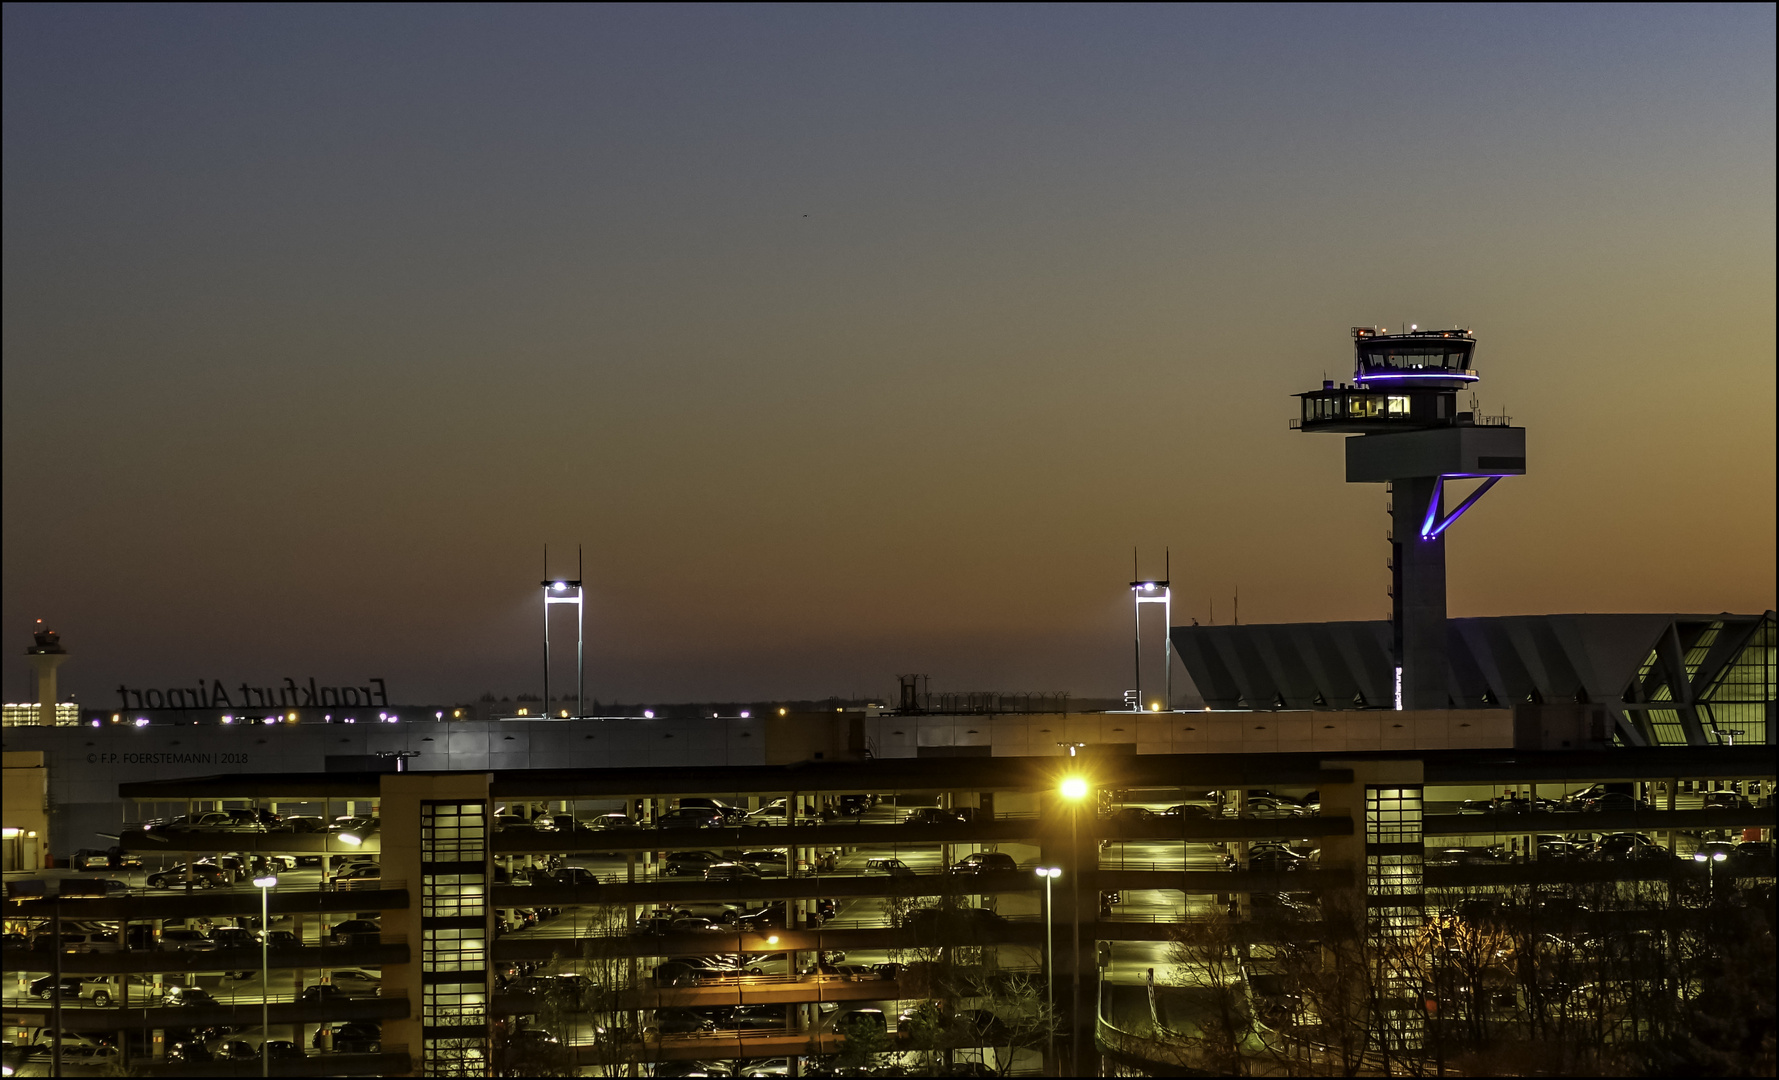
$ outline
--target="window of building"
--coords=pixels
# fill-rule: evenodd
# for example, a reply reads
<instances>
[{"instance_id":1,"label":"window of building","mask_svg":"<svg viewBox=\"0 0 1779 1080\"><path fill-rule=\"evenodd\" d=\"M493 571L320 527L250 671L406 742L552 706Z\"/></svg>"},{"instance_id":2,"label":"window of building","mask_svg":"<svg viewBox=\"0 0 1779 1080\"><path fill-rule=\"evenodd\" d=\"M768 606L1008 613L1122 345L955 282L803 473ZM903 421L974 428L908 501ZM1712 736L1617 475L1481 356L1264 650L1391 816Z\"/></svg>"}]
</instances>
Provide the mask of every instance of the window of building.
<instances>
[{"instance_id":1,"label":"window of building","mask_svg":"<svg viewBox=\"0 0 1779 1080\"><path fill-rule=\"evenodd\" d=\"M484 803L427 803L422 806L422 845L421 858L424 862L481 861L486 849L486 817Z\"/></svg>"},{"instance_id":2,"label":"window of building","mask_svg":"<svg viewBox=\"0 0 1779 1080\"><path fill-rule=\"evenodd\" d=\"M1368 786L1366 790L1366 838L1368 843L1420 843L1422 839L1423 790L1420 786L1404 787Z\"/></svg>"},{"instance_id":3,"label":"window of building","mask_svg":"<svg viewBox=\"0 0 1779 1080\"><path fill-rule=\"evenodd\" d=\"M442 1027L479 1025L485 1022L487 996L485 981L478 980L473 982L453 983L428 983L423 986L422 1025L429 1027Z\"/></svg>"},{"instance_id":4,"label":"window of building","mask_svg":"<svg viewBox=\"0 0 1779 1080\"><path fill-rule=\"evenodd\" d=\"M1371 898L1414 895L1422 892L1422 858L1418 855L1367 855L1367 894Z\"/></svg>"},{"instance_id":5,"label":"window of building","mask_svg":"<svg viewBox=\"0 0 1779 1080\"><path fill-rule=\"evenodd\" d=\"M422 930L424 970L429 973L485 970L486 933L482 928L426 928Z\"/></svg>"},{"instance_id":6,"label":"window of building","mask_svg":"<svg viewBox=\"0 0 1779 1080\"><path fill-rule=\"evenodd\" d=\"M423 880L423 917L450 918L482 915L485 911L485 877L480 874L460 874L438 875L427 874Z\"/></svg>"},{"instance_id":7,"label":"window of building","mask_svg":"<svg viewBox=\"0 0 1779 1080\"><path fill-rule=\"evenodd\" d=\"M1389 415L1393 417L1407 417L1410 412L1410 398L1405 395L1391 395L1387 399L1388 403L1387 410Z\"/></svg>"}]
</instances>

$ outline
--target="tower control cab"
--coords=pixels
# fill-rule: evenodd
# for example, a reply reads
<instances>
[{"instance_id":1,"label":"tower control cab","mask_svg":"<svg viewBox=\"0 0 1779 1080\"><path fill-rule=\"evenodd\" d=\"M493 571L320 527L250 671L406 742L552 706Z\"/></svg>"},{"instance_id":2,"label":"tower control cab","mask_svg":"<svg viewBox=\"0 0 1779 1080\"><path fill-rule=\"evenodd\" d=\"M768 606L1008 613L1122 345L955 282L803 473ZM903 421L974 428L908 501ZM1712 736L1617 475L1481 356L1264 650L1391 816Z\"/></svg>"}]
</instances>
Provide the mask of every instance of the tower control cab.
<instances>
[{"instance_id":1,"label":"tower control cab","mask_svg":"<svg viewBox=\"0 0 1779 1080\"><path fill-rule=\"evenodd\" d=\"M1352 385L1325 380L1321 389L1300 394L1301 417L1293 426L1308 431L1359 433L1416 430L1475 422L1471 414L1456 409L1456 391L1479 379L1472 365L1476 342L1469 330L1413 331L1393 335L1375 327L1352 327L1355 346L1355 369Z\"/></svg>"}]
</instances>

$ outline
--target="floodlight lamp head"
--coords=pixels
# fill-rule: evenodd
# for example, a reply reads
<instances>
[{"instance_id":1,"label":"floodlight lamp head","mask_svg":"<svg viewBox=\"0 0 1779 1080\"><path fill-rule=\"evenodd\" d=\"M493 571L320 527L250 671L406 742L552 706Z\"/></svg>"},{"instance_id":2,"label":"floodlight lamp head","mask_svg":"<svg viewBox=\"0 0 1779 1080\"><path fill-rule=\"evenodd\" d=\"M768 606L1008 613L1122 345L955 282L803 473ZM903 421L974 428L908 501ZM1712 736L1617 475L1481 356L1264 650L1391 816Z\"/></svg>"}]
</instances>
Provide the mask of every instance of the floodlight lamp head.
<instances>
[{"instance_id":1,"label":"floodlight lamp head","mask_svg":"<svg viewBox=\"0 0 1779 1080\"><path fill-rule=\"evenodd\" d=\"M266 875L268 876L257 877L253 879L253 884L262 889L268 889L276 886L278 880L275 875Z\"/></svg>"},{"instance_id":2,"label":"floodlight lamp head","mask_svg":"<svg viewBox=\"0 0 1779 1080\"><path fill-rule=\"evenodd\" d=\"M1084 778L1077 776L1071 776L1063 779L1059 788L1060 793L1066 800L1077 801L1087 796L1089 785Z\"/></svg>"}]
</instances>

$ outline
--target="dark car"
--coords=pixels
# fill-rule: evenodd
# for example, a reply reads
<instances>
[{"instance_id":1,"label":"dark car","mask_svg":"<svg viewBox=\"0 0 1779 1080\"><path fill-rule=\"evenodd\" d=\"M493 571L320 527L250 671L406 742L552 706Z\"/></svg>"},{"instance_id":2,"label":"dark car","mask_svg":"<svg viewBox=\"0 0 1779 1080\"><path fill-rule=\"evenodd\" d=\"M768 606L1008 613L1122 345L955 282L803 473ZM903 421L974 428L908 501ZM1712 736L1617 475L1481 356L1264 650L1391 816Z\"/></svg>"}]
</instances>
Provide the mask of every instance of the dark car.
<instances>
[{"instance_id":1,"label":"dark car","mask_svg":"<svg viewBox=\"0 0 1779 1080\"><path fill-rule=\"evenodd\" d=\"M561 867L554 872L553 879L555 884L570 886L590 887L597 886L599 882L598 876L588 868L576 866Z\"/></svg>"},{"instance_id":2,"label":"dark car","mask_svg":"<svg viewBox=\"0 0 1779 1080\"><path fill-rule=\"evenodd\" d=\"M1309 864L1310 860L1298 853L1284 847L1274 847L1250 852L1248 867L1251 871L1262 872L1286 872L1298 870Z\"/></svg>"},{"instance_id":3,"label":"dark car","mask_svg":"<svg viewBox=\"0 0 1779 1080\"><path fill-rule=\"evenodd\" d=\"M1311 906L1301 902L1284 893L1252 893L1249 899L1250 910L1256 918L1264 918L1301 920L1313 918L1316 910Z\"/></svg>"},{"instance_id":4,"label":"dark car","mask_svg":"<svg viewBox=\"0 0 1779 1080\"><path fill-rule=\"evenodd\" d=\"M1669 861L1674 857L1667 849L1657 844L1647 836L1635 833L1616 833L1603 836L1594 844L1593 857L1598 860L1611 861Z\"/></svg>"},{"instance_id":5,"label":"dark car","mask_svg":"<svg viewBox=\"0 0 1779 1080\"><path fill-rule=\"evenodd\" d=\"M969 855L954 865L951 869L953 873L968 874L1003 871L1018 871L1018 864L1011 856L1000 852L977 852Z\"/></svg>"},{"instance_id":6,"label":"dark car","mask_svg":"<svg viewBox=\"0 0 1779 1080\"><path fill-rule=\"evenodd\" d=\"M380 1024L368 1021L357 1021L344 1024L334 1029L333 1043L335 1051L341 1053L372 1053L380 1051Z\"/></svg>"},{"instance_id":7,"label":"dark car","mask_svg":"<svg viewBox=\"0 0 1779 1080\"><path fill-rule=\"evenodd\" d=\"M1614 792L1608 792L1585 801L1582 808L1584 812L1640 812L1653 809L1648 803L1629 794Z\"/></svg>"},{"instance_id":8,"label":"dark car","mask_svg":"<svg viewBox=\"0 0 1779 1080\"><path fill-rule=\"evenodd\" d=\"M170 1062L178 1062L191 1064L210 1063L216 1059L203 1043L194 1040L170 1043L166 1049L166 1059Z\"/></svg>"},{"instance_id":9,"label":"dark car","mask_svg":"<svg viewBox=\"0 0 1779 1080\"><path fill-rule=\"evenodd\" d=\"M273 1060L297 1058L302 1056L300 1049L291 1040L270 1040L262 1044L268 1057Z\"/></svg>"},{"instance_id":10,"label":"dark car","mask_svg":"<svg viewBox=\"0 0 1779 1080\"><path fill-rule=\"evenodd\" d=\"M354 945L379 944L381 931L378 922L364 919L352 919L335 925L331 928L330 937L332 943L340 945Z\"/></svg>"},{"instance_id":11,"label":"dark car","mask_svg":"<svg viewBox=\"0 0 1779 1080\"><path fill-rule=\"evenodd\" d=\"M214 1006L219 1003L206 991L197 987L175 985L166 987L164 992L162 1004L167 1007L189 1007Z\"/></svg>"},{"instance_id":12,"label":"dark car","mask_svg":"<svg viewBox=\"0 0 1779 1080\"><path fill-rule=\"evenodd\" d=\"M786 852L768 849L742 851L735 857L735 861L749 864L764 875L783 875L785 871Z\"/></svg>"},{"instance_id":13,"label":"dark car","mask_svg":"<svg viewBox=\"0 0 1779 1080\"><path fill-rule=\"evenodd\" d=\"M215 950L219 945L201 931L190 927L164 928L161 934L160 944L162 949L194 952Z\"/></svg>"},{"instance_id":14,"label":"dark car","mask_svg":"<svg viewBox=\"0 0 1779 1080\"><path fill-rule=\"evenodd\" d=\"M679 1008L664 1008L656 1010L655 1026L661 1034L681 1035L686 1034L700 1034L715 1030L716 1025L713 1020L691 1009Z\"/></svg>"},{"instance_id":15,"label":"dark car","mask_svg":"<svg viewBox=\"0 0 1779 1080\"><path fill-rule=\"evenodd\" d=\"M229 884L225 871L213 865L200 863L191 867L192 887L198 889L218 888ZM164 889L180 889L186 886L186 875L184 867L175 867L170 869L149 875L146 881L147 888Z\"/></svg>"},{"instance_id":16,"label":"dark car","mask_svg":"<svg viewBox=\"0 0 1779 1080\"><path fill-rule=\"evenodd\" d=\"M1536 850L1536 860L1541 861L1558 862L1578 860L1585 857L1591 850L1589 845L1567 840L1556 839L1540 841Z\"/></svg>"},{"instance_id":17,"label":"dark car","mask_svg":"<svg viewBox=\"0 0 1779 1080\"><path fill-rule=\"evenodd\" d=\"M272 949L283 949L300 947L302 943L293 931L285 930L272 930L265 933L264 938L268 947Z\"/></svg>"},{"instance_id":18,"label":"dark car","mask_svg":"<svg viewBox=\"0 0 1779 1080\"><path fill-rule=\"evenodd\" d=\"M341 987L330 983L313 985L304 988L298 998L299 1001L307 1003L335 1003L355 999L361 996L349 993Z\"/></svg>"},{"instance_id":19,"label":"dark car","mask_svg":"<svg viewBox=\"0 0 1779 1080\"><path fill-rule=\"evenodd\" d=\"M963 818L953 812L940 808L930 807L912 809L902 823L909 825L940 825L947 826L964 824Z\"/></svg>"},{"instance_id":20,"label":"dark car","mask_svg":"<svg viewBox=\"0 0 1779 1080\"><path fill-rule=\"evenodd\" d=\"M781 1030L787 1027L784 1005L742 1005L733 1009L724 1026L739 1030Z\"/></svg>"},{"instance_id":21,"label":"dark car","mask_svg":"<svg viewBox=\"0 0 1779 1080\"><path fill-rule=\"evenodd\" d=\"M223 1060L257 1060L260 1056L260 1050L243 1040L235 1039L230 1039L222 1042L215 1052L215 1056Z\"/></svg>"},{"instance_id":22,"label":"dark car","mask_svg":"<svg viewBox=\"0 0 1779 1080\"><path fill-rule=\"evenodd\" d=\"M669 812L656 819L656 828L665 830L686 829L719 828L725 824L725 817L717 811L697 808L683 808Z\"/></svg>"},{"instance_id":23,"label":"dark car","mask_svg":"<svg viewBox=\"0 0 1779 1080\"><path fill-rule=\"evenodd\" d=\"M235 948L254 947L260 944L259 937L253 930L236 926L214 928L210 934L210 939L222 948Z\"/></svg>"},{"instance_id":24,"label":"dark car","mask_svg":"<svg viewBox=\"0 0 1779 1080\"><path fill-rule=\"evenodd\" d=\"M686 797L679 800L678 806L679 810L693 810L714 812L726 821L735 821L747 816L747 810L726 804L717 799L704 797Z\"/></svg>"},{"instance_id":25,"label":"dark car","mask_svg":"<svg viewBox=\"0 0 1779 1080\"><path fill-rule=\"evenodd\" d=\"M911 911L906 920L906 926L917 934L924 936L949 932L960 935L981 935L1005 928L1008 924L1006 920L994 912L976 908L961 908L948 911L936 908L924 908Z\"/></svg>"},{"instance_id":26,"label":"dark car","mask_svg":"<svg viewBox=\"0 0 1779 1080\"><path fill-rule=\"evenodd\" d=\"M1123 807L1113 810L1104 817L1105 824L1115 827L1149 824L1159 819L1161 815L1142 807Z\"/></svg>"},{"instance_id":27,"label":"dark car","mask_svg":"<svg viewBox=\"0 0 1779 1080\"><path fill-rule=\"evenodd\" d=\"M1169 807L1166 812L1166 816L1187 819L1208 819L1218 817L1218 813L1215 808L1201 804L1183 803Z\"/></svg>"},{"instance_id":28,"label":"dark car","mask_svg":"<svg viewBox=\"0 0 1779 1080\"><path fill-rule=\"evenodd\" d=\"M563 1007L577 1011L587 1009L597 987L587 976L574 973L535 975L525 978L519 985L520 991L539 997L546 998Z\"/></svg>"},{"instance_id":29,"label":"dark car","mask_svg":"<svg viewBox=\"0 0 1779 1080\"><path fill-rule=\"evenodd\" d=\"M78 999L82 993L83 980L77 977L64 977L58 981L54 976L44 976L33 981L29 986L29 993L34 997L45 1000L57 997L67 1000Z\"/></svg>"},{"instance_id":30,"label":"dark car","mask_svg":"<svg viewBox=\"0 0 1779 1080\"><path fill-rule=\"evenodd\" d=\"M665 987L696 986L704 982L738 978L749 975L760 975L762 970L757 967L749 968L731 962L702 958L683 958L665 961L654 970L657 985Z\"/></svg>"}]
</instances>

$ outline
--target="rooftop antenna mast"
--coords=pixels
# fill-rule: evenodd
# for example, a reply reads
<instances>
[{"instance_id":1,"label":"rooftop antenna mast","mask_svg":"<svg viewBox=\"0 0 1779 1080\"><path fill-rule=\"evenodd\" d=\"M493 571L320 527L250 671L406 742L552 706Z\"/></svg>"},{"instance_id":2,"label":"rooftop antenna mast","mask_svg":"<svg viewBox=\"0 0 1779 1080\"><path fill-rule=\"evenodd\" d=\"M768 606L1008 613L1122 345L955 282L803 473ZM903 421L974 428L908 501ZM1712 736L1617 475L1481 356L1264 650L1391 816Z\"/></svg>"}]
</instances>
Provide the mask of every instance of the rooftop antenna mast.
<instances>
[{"instance_id":1,"label":"rooftop antenna mast","mask_svg":"<svg viewBox=\"0 0 1779 1080\"><path fill-rule=\"evenodd\" d=\"M582 576L584 569L584 558L582 546L577 544L577 578L572 580L549 578L548 544L544 548L544 562L545 578L541 583L544 593L544 712L547 716L550 706L549 683L551 657L549 615L551 604L575 604L577 621L577 684L576 717L585 716L584 697L584 594Z\"/></svg>"}]
</instances>

